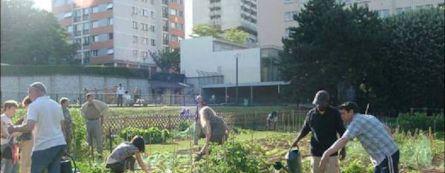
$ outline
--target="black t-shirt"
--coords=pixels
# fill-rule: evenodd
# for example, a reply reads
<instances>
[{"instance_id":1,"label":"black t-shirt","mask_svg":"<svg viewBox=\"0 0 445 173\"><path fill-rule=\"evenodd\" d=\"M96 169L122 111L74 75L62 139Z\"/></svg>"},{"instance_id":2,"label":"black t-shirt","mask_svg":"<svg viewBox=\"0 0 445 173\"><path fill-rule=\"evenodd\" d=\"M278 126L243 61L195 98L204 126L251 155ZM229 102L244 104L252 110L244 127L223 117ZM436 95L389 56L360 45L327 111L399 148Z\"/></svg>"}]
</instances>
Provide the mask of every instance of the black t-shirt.
<instances>
[{"instance_id":1,"label":"black t-shirt","mask_svg":"<svg viewBox=\"0 0 445 173\"><path fill-rule=\"evenodd\" d=\"M338 139L337 135L341 136L345 132L345 128L340 114L338 110L332 107L330 107L325 110L324 114L322 114L315 108L311 109L307 114L303 127L300 133L306 135L310 132L312 132L312 135L310 143L311 145L311 152L312 156L321 157L326 150ZM332 155L338 155L336 153Z\"/></svg>"}]
</instances>

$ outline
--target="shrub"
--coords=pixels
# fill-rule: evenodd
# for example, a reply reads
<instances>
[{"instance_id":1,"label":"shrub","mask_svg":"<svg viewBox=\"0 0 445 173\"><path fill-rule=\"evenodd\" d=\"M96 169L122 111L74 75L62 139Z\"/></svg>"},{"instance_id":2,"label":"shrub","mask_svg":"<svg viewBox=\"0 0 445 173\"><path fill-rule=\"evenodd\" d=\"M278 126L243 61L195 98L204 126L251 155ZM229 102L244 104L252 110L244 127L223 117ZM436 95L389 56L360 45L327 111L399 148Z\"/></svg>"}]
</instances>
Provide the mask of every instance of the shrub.
<instances>
[{"instance_id":1,"label":"shrub","mask_svg":"<svg viewBox=\"0 0 445 173\"><path fill-rule=\"evenodd\" d=\"M403 131L415 131L416 129L426 131L428 131L430 127L433 131L438 132L444 131L445 126L444 123L444 115L440 114L432 116L426 116L426 114L422 113L418 113L414 114L403 114L399 116L395 119L388 121L388 123L394 125L392 126L397 126Z\"/></svg>"},{"instance_id":2,"label":"shrub","mask_svg":"<svg viewBox=\"0 0 445 173\"><path fill-rule=\"evenodd\" d=\"M191 122L187 121L181 121L178 127L179 132L180 131L184 131L188 129L191 125Z\"/></svg>"},{"instance_id":3,"label":"shrub","mask_svg":"<svg viewBox=\"0 0 445 173\"><path fill-rule=\"evenodd\" d=\"M138 135L142 136L147 144L157 144L164 143L169 139L172 137L172 136L168 130L164 129L165 130L160 130L159 128L155 127L151 127L147 129L136 128L130 127L126 127L128 128L123 129L119 134L120 137L128 141L135 136Z\"/></svg>"}]
</instances>

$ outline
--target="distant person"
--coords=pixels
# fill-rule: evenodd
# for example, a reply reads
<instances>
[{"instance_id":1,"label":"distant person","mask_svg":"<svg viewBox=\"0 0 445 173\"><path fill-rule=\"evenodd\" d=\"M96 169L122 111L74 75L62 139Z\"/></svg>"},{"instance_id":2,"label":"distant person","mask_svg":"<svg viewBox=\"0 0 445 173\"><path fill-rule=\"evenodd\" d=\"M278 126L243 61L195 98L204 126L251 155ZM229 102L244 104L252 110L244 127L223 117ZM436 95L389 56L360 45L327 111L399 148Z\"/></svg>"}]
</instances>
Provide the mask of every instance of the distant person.
<instances>
[{"instance_id":1,"label":"distant person","mask_svg":"<svg viewBox=\"0 0 445 173\"><path fill-rule=\"evenodd\" d=\"M202 129L205 135L206 142L204 146L200 151L198 154L198 159L205 154L208 153L208 148L211 142L222 144L227 140L229 134L228 132L228 128L222 117L217 116L216 112L208 106L203 106L199 111L199 120L202 127Z\"/></svg>"},{"instance_id":2,"label":"distant person","mask_svg":"<svg viewBox=\"0 0 445 173\"><path fill-rule=\"evenodd\" d=\"M64 122L62 128L65 139L67 143L67 153L70 153L72 139L73 137L73 122L69 109L70 103L68 98L64 97L63 97L59 100L59 104L61 105L64 117Z\"/></svg>"},{"instance_id":3,"label":"distant person","mask_svg":"<svg viewBox=\"0 0 445 173\"><path fill-rule=\"evenodd\" d=\"M141 99L141 90L137 87L135 87L133 91L133 100L134 98L133 102L135 103L139 103L139 99Z\"/></svg>"},{"instance_id":4,"label":"distant person","mask_svg":"<svg viewBox=\"0 0 445 173\"><path fill-rule=\"evenodd\" d=\"M328 157L330 161L325 170L320 170L319 166L320 160L324 152L338 139L337 135L342 136L345 130L342 119L341 120L340 112L329 104L330 100L329 95L327 91L322 90L317 92L312 103L316 106L308 112L302 128L298 136L294 141L292 145L294 147L298 147L298 144L301 139L303 139L310 131L312 134L310 142L312 159L311 161L312 169L312 173L339 173L340 169L338 161L337 152L333 153ZM345 155L344 149L340 152L341 156L341 159L343 159Z\"/></svg>"},{"instance_id":5,"label":"distant person","mask_svg":"<svg viewBox=\"0 0 445 173\"><path fill-rule=\"evenodd\" d=\"M203 135L203 133L200 120L199 117L199 112L201 108L207 105L202 96L201 95L197 95L195 100L196 102L195 122L195 130L194 141L194 145L198 145L199 140Z\"/></svg>"},{"instance_id":6,"label":"distant person","mask_svg":"<svg viewBox=\"0 0 445 173\"><path fill-rule=\"evenodd\" d=\"M132 101L130 93L127 91L125 91L125 93L123 97L124 99L124 104L127 106L131 106L132 105Z\"/></svg>"},{"instance_id":7,"label":"distant person","mask_svg":"<svg viewBox=\"0 0 445 173\"><path fill-rule=\"evenodd\" d=\"M96 147L100 157L102 157L103 146L103 142L102 125L103 125L105 112L108 110L108 106L103 102L95 99L93 92L86 95L87 101L87 102L82 105L81 109L81 113L86 122L87 143L88 143L90 147Z\"/></svg>"},{"instance_id":8,"label":"distant person","mask_svg":"<svg viewBox=\"0 0 445 173\"><path fill-rule=\"evenodd\" d=\"M123 173L127 170L135 171L134 170L134 165L137 160L138 164L145 173L149 173L147 166L145 165L141 156L142 155L140 154L145 152L145 142L143 138L139 136L135 136L130 142L124 142L118 145L111 153L106 162L106 167L110 169L112 173ZM133 157L135 156L136 158Z\"/></svg>"},{"instance_id":9,"label":"distant person","mask_svg":"<svg viewBox=\"0 0 445 173\"><path fill-rule=\"evenodd\" d=\"M340 110L343 121L349 125L346 131L340 139L339 139L324 152L319 165L321 170L328 169L326 166L330 161L328 156L332 155L342 148L345 147L348 141L358 138L363 147L371 157L372 162L375 166L374 171L376 173L398 173L399 158L400 152L392 136L391 131L387 126L382 123L375 117L371 115L360 114L358 106L353 102L346 102L340 106Z\"/></svg>"},{"instance_id":10,"label":"distant person","mask_svg":"<svg viewBox=\"0 0 445 173\"><path fill-rule=\"evenodd\" d=\"M276 130L276 126L278 119L278 113L276 111L272 111L274 112L269 113L267 117L267 129L270 130Z\"/></svg>"},{"instance_id":11,"label":"distant person","mask_svg":"<svg viewBox=\"0 0 445 173\"><path fill-rule=\"evenodd\" d=\"M123 105L123 97L125 93L125 88L121 85L123 84L119 84L116 91L117 99L117 106L120 107L118 106L122 107Z\"/></svg>"},{"instance_id":12,"label":"distant person","mask_svg":"<svg viewBox=\"0 0 445 173\"><path fill-rule=\"evenodd\" d=\"M28 133L22 133L18 138L20 145L20 173L27 173L31 172L31 158L33 143L32 137L32 133L30 132L26 132ZM31 99L27 96L22 100L22 105L26 111L27 114L29 106L32 103ZM21 120L21 124L25 124L27 121L27 117L25 113L23 120L22 118Z\"/></svg>"},{"instance_id":13,"label":"distant person","mask_svg":"<svg viewBox=\"0 0 445 173\"><path fill-rule=\"evenodd\" d=\"M17 165L14 161L14 156L13 158L14 152L15 138L17 135L17 133L13 134L8 132L8 127L12 126L12 122L11 118L15 115L18 107L18 103L16 101L12 100L8 100L4 102L1 117L1 169L2 173L15 173L18 169Z\"/></svg>"},{"instance_id":14,"label":"distant person","mask_svg":"<svg viewBox=\"0 0 445 173\"><path fill-rule=\"evenodd\" d=\"M215 94L212 94L211 98L211 102L212 104L216 104L216 98Z\"/></svg>"},{"instance_id":15,"label":"distant person","mask_svg":"<svg viewBox=\"0 0 445 173\"><path fill-rule=\"evenodd\" d=\"M27 123L19 126L9 127L9 132L27 132L32 131L34 140L31 166L31 173L40 173L45 170L49 173L59 173L61 169L60 166L60 160L66 148L66 144L61 127L64 119L62 109L60 105L46 96L47 91L45 85L39 82L32 83L28 90L28 95L32 102L28 107Z\"/></svg>"}]
</instances>

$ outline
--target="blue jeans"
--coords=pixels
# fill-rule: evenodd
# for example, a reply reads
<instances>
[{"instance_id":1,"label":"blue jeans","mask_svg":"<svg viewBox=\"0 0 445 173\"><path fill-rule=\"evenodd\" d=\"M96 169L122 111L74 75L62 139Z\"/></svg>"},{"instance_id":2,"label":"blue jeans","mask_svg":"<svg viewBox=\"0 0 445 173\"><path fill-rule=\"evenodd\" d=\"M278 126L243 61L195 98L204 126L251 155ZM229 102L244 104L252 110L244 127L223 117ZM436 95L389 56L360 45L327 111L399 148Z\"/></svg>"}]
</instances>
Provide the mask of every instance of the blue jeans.
<instances>
[{"instance_id":1,"label":"blue jeans","mask_svg":"<svg viewBox=\"0 0 445 173\"><path fill-rule=\"evenodd\" d=\"M59 145L61 146L57 146L49 148L44 150L34 151L31 158L32 159L31 168L31 173L42 173L43 171L47 169L47 173L59 173L61 172L60 163L61 158L66 148L66 145Z\"/></svg>"},{"instance_id":2,"label":"blue jeans","mask_svg":"<svg viewBox=\"0 0 445 173\"><path fill-rule=\"evenodd\" d=\"M374 173L398 173L399 155L400 155L399 150L392 155L388 157L384 160L378 165L375 168L375 169Z\"/></svg>"}]
</instances>

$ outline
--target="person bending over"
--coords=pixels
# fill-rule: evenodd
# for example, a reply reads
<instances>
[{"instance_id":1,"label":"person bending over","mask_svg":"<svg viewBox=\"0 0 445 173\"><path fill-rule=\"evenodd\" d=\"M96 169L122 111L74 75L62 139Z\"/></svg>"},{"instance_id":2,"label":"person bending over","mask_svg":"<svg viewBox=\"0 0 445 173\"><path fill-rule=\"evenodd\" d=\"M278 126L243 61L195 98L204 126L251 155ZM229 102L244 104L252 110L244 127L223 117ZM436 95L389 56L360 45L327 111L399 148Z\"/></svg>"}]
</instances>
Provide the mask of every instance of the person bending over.
<instances>
[{"instance_id":1,"label":"person bending over","mask_svg":"<svg viewBox=\"0 0 445 173\"><path fill-rule=\"evenodd\" d=\"M129 142L124 142L119 145L113 150L108 158L107 157L106 167L110 169L112 173L122 173L128 170L134 171L135 160L137 161L139 165L145 173L149 172L147 167L144 163L140 154L145 152L145 143L144 139L140 136L136 136ZM135 156L136 158L133 157Z\"/></svg>"}]
</instances>

